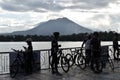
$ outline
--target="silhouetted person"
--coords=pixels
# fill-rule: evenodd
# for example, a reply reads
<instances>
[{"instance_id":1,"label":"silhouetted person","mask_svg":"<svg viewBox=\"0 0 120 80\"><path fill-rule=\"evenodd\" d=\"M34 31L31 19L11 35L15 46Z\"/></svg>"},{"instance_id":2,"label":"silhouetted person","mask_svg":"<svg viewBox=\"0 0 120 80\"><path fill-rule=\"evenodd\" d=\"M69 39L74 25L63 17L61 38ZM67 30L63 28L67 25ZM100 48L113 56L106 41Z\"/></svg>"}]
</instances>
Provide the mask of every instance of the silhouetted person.
<instances>
[{"instance_id":1,"label":"silhouetted person","mask_svg":"<svg viewBox=\"0 0 120 80\"><path fill-rule=\"evenodd\" d=\"M52 74L56 74L54 73L59 74L58 69L58 65L57 67L58 64L57 53L60 46L59 44L58 46L58 39L60 34L58 33L60 32L54 32L53 35L53 39L51 44L51 48L52 62L51 66L52 68Z\"/></svg>"},{"instance_id":2,"label":"silhouetted person","mask_svg":"<svg viewBox=\"0 0 120 80\"><path fill-rule=\"evenodd\" d=\"M81 48L83 48L84 45L88 38L88 35L90 34L86 34L85 37L85 38L82 44Z\"/></svg>"},{"instance_id":3,"label":"silhouetted person","mask_svg":"<svg viewBox=\"0 0 120 80\"><path fill-rule=\"evenodd\" d=\"M86 38L83 42L81 48L83 48L84 43L85 45L85 51L86 59L86 63L88 66L91 59L91 44L90 46L91 40L91 36L92 35L88 34L87 33Z\"/></svg>"},{"instance_id":4,"label":"silhouetted person","mask_svg":"<svg viewBox=\"0 0 120 80\"><path fill-rule=\"evenodd\" d=\"M30 38L29 37L26 41L26 42L28 46L27 48L25 47L24 46L25 52L25 62L26 66L25 70L27 74L32 74L32 69L33 71L32 67L33 55L32 39Z\"/></svg>"},{"instance_id":5,"label":"silhouetted person","mask_svg":"<svg viewBox=\"0 0 120 80\"><path fill-rule=\"evenodd\" d=\"M115 33L115 35L113 39L113 47L114 51L113 56L115 60L119 59L119 50L118 37L118 33ZM117 56L116 57L116 55L117 55Z\"/></svg>"},{"instance_id":6,"label":"silhouetted person","mask_svg":"<svg viewBox=\"0 0 120 80\"><path fill-rule=\"evenodd\" d=\"M93 34L93 38L91 40L91 44L90 42L92 55L91 58L92 56L91 60L92 58L91 63L91 67L93 70L93 66L94 62L96 62L95 60L98 59L100 59L100 55L101 47L99 36L98 32L94 32ZM97 64L98 63L96 63L96 64Z\"/></svg>"}]
</instances>

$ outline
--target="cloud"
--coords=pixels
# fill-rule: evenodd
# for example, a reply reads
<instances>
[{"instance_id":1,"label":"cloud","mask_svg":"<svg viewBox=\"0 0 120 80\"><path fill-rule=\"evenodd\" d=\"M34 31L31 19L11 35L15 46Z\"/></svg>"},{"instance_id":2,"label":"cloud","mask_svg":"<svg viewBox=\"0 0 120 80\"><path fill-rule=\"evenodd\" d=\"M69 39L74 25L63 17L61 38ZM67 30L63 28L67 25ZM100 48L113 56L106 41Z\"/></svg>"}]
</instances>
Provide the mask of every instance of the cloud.
<instances>
[{"instance_id":1,"label":"cloud","mask_svg":"<svg viewBox=\"0 0 120 80\"><path fill-rule=\"evenodd\" d=\"M119 13L117 14L113 14L109 15L111 20L109 21L111 22L110 26L112 26L112 30L117 31L115 32L120 32L120 25L119 20L120 22L120 17Z\"/></svg>"},{"instance_id":2,"label":"cloud","mask_svg":"<svg viewBox=\"0 0 120 80\"><path fill-rule=\"evenodd\" d=\"M53 1L48 1L44 2L46 1L36 0L3 0L3 2L0 2L0 4L3 10L4 9L10 11L15 11L24 12L28 11L41 12L45 12L49 10L54 11L58 11L62 9L63 9L63 7L53 3Z\"/></svg>"},{"instance_id":3,"label":"cloud","mask_svg":"<svg viewBox=\"0 0 120 80\"><path fill-rule=\"evenodd\" d=\"M113 3L117 0L2 0L2 2L0 2L1 8L9 11L15 11L24 12L29 11L40 12L55 11L60 11L66 9L87 9L85 10L95 9L107 7L109 4L109 3Z\"/></svg>"},{"instance_id":4,"label":"cloud","mask_svg":"<svg viewBox=\"0 0 120 80\"><path fill-rule=\"evenodd\" d=\"M120 25L119 20L120 22L120 16L117 14L118 15L114 14L95 14L93 17L89 18L87 18L89 19L85 22L86 26L89 26L89 28L97 29L103 31L107 31L112 30L113 31L120 32ZM89 25L87 25L87 24L88 24Z\"/></svg>"},{"instance_id":5,"label":"cloud","mask_svg":"<svg viewBox=\"0 0 120 80\"><path fill-rule=\"evenodd\" d=\"M12 13L0 13L0 31L1 33L6 32L11 32L16 30L20 31L18 30L23 30L30 29L36 22L33 21L31 16L28 14L13 13Z\"/></svg>"}]
</instances>

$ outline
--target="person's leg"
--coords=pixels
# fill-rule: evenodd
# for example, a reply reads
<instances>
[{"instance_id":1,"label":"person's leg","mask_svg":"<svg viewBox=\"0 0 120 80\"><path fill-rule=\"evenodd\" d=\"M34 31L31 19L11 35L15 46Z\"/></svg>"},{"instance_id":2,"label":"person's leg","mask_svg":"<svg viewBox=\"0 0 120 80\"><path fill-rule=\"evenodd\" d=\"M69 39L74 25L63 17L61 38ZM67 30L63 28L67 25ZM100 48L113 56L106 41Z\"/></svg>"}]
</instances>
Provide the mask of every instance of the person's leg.
<instances>
[{"instance_id":1,"label":"person's leg","mask_svg":"<svg viewBox=\"0 0 120 80\"><path fill-rule=\"evenodd\" d=\"M55 67L56 75L61 76L62 76L61 72L60 74L58 70L58 65L57 56L55 62Z\"/></svg>"},{"instance_id":2,"label":"person's leg","mask_svg":"<svg viewBox=\"0 0 120 80\"><path fill-rule=\"evenodd\" d=\"M116 57L116 48L114 48L114 51L113 55L114 59L118 59Z\"/></svg>"},{"instance_id":3,"label":"person's leg","mask_svg":"<svg viewBox=\"0 0 120 80\"><path fill-rule=\"evenodd\" d=\"M53 55L52 57L52 65L51 63L52 71L53 75L55 72L54 68L55 70L55 60Z\"/></svg>"},{"instance_id":4,"label":"person's leg","mask_svg":"<svg viewBox=\"0 0 120 80\"><path fill-rule=\"evenodd\" d=\"M120 54L120 49L118 47L118 59Z\"/></svg>"},{"instance_id":5,"label":"person's leg","mask_svg":"<svg viewBox=\"0 0 120 80\"><path fill-rule=\"evenodd\" d=\"M91 56L91 50L88 50L88 64L90 64Z\"/></svg>"},{"instance_id":6,"label":"person's leg","mask_svg":"<svg viewBox=\"0 0 120 80\"><path fill-rule=\"evenodd\" d=\"M97 72L99 72L100 68L100 63L101 65L100 61L100 57L99 53L100 55L99 51L97 56L96 54L96 64Z\"/></svg>"},{"instance_id":7,"label":"person's leg","mask_svg":"<svg viewBox=\"0 0 120 80\"><path fill-rule=\"evenodd\" d=\"M89 51L87 49L85 50L86 60L85 58L86 64L88 64L88 60L89 56L87 55L89 55Z\"/></svg>"},{"instance_id":8,"label":"person's leg","mask_svg":"<svg viewBox=\"0 0 120 80\"><path fill-rule=\"evenodd\" d=\"M28 58L26 61L26 69L25 69L27 76L29 74L30 70L30 62Z\"/></svg>"},{"instance_id":9,"label":"person's leg","mask_svg":"<svg viewBox=\"0 0 120 80\"><path fill-rule=\"evenodd\" d=\"M32 63L32 59L31 57L29 64L30 68L29 69L29 73L32 74L33 70Z\"/></svg>"},{"instance_id":10,"label":"person's leg","mask_svg":"<svg viewBox=\"0 0 120 80\"><path fill-rule=\"evenodd\" d=\"M92 50L91 61L91 63L90 66L92 70L93 68L95 57L94 56L94 52Z\"/></svg>"},{"instance_id":11,"label":"person's leg","mask_svg":"<svg viewBox=\"0 0 120 80\"><path fill-rule=\"evenodd\" d=\"M118 47L116 51L117 51L116 55L117 53L117 59L119 59L119 49Z\"/></svg>"},{"instance_id":12,"label":"person's leg","mask_svg":"<svg viewBox=\"0 0 120 80\"><path fill-rule=\"evenodd\" d=\"M28 62L26 60L25 65L25 73L28 74Z\"/></svg>"},{"instance_id":13,"label":"person's leg","mask_svg":"<svg viewBox=\"0 0 120 80\"><path fill-rule=\"evenodd\" d=\"M58 63L57 56L55 56L55 61L54 59L55 63L55 71L57 74L58 70Z\"/></svg>"}]
</instances>

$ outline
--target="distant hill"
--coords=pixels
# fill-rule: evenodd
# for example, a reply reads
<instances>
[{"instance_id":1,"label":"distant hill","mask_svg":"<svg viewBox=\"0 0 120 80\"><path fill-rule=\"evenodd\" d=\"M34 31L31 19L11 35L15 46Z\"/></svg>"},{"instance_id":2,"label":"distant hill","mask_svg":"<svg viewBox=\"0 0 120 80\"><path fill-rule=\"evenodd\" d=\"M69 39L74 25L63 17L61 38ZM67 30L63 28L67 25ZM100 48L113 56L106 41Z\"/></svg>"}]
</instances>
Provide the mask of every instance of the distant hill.
<instances>
[{"instance_id":1,"label":"distant hill","mask_svg":"<svg viewBox=\"0 0 120 80\"><path fill-rule=\"evenodd\" d=\"M49 20L49 21L38 24L35 28L29 30L23 31L17 31L9 34L14 35L36 35L34 34L39 35L51 35L52 33L58 31L56 32L60 32L61 35L70 35L74 33L78 34L79 33L87 33L85 32L90 33L93 31L89 29L79 25L76 23L72 21L67 18L60 18L53 20Z\"/></svg>"}]
</instances>

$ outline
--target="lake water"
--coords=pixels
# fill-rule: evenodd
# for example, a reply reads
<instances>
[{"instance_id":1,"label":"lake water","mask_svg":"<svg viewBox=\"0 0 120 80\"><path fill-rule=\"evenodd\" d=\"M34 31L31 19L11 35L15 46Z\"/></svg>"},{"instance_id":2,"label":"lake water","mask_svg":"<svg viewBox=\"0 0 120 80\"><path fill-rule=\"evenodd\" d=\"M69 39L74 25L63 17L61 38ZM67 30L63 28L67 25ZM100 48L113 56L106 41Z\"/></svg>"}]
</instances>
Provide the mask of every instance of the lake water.
<instances>
[{"instance_id":1,"label":"lake water","mask_svg":"<svg viewBox=\"0 0 120 80\"><path fill-rule=\"evenodd\" d=\"M24 50L22 46L27 46L26 42L0 42L0 52L11 52L12 51L11 48L22 50ZM36 50L46 49L50 49L51 47L51 42L32 42L33 46L33 49ZM59 44L61 44L61 48L66 48L77 47L81 47L82 42L78 41L72 41L74 42L70 41L66 42L67 41L62 42L64 41L60 41ZM105 42L101 42L101 45L112 45L112 41L107 42L109 41Z\"/></svg>"}]
</instances>

